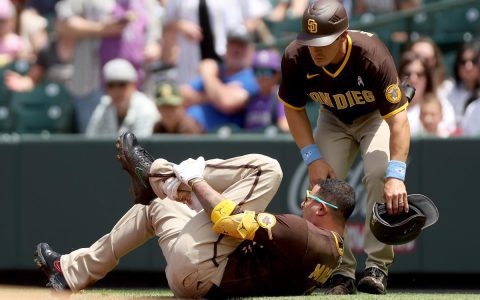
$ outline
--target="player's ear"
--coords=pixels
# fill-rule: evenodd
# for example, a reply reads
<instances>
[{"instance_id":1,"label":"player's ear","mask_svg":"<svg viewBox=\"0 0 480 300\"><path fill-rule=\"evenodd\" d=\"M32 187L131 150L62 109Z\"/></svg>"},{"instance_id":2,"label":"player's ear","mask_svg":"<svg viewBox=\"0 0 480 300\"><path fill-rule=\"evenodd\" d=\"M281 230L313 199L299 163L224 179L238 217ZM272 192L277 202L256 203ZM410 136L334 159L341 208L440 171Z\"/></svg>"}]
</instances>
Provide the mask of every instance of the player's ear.
<instances>
[{"instance_id":1,"label":"player's ear","mask_svg":"<svg viewBox=\"0 0 480 300\"><path fill-rule=\"evenodd\" d=\"M348 32L346 31L344 31L339 37L342 42L346 40L347 38Z\"/></svg>"},{"instance_id":2,"label":"player's ear","mask_svg":"<svg viewBox=\"0 0 480 300\"><path fill-rule=\"evenodd\" d=\"M316 203L316 215L321 216L325 215L327 212L327 206L323 203Z\"/></svg>"}]
</instances>

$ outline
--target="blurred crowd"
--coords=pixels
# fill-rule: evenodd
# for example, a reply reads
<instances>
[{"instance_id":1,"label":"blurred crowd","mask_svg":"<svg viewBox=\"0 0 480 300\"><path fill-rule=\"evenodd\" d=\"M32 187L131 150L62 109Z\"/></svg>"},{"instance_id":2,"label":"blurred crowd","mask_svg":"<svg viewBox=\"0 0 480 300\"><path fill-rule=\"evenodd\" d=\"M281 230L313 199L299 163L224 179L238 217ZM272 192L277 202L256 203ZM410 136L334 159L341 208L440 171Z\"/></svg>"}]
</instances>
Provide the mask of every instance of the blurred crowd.
<instances>
[{"instance_id":1,"label":"blurred crowd","mask_svg":"<svg viewBox=\"0 0 480 300\"><path fill-rule=\"evenodd\" d=\"M69 94L74 113L74 126L70 132L96 136L115 136L130 130L140 137L163 133L178 134L216 133L225 128L237 132L289 132L282 104L276 98L278 84L281 79L280 66L283 49L259 47L272 39L265 22L280 22L301 17L309 0L21 0L0 0L0 67L5 69L14 62L23 61L29 64L28 72L22 73L8 68L3 74L3 86L15 93L30 92L43 81L55 82L65 87ZM458 48L453 66L445 65L441 50L431 38L422 37L408 44L397 63L400 78L407 80L417 90L407 111L413 136L443 136L480 135L480 45L471 41ZM422 4L420 0L342 0L349 14L360 18L369 14L382 14L399 10L416 9Z\"/></svg>"}]
</instances>

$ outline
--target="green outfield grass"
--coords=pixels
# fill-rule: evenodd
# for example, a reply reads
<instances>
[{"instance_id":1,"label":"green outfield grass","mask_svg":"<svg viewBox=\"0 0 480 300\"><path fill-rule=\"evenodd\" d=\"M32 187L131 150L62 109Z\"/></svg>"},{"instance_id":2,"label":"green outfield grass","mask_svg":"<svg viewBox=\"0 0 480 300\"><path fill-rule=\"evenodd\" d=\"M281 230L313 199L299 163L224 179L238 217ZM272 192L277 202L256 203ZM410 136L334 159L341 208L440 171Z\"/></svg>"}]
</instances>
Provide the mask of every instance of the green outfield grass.
<instances>
[{"instance_id":1,"label":"green outfield grass","mask_svg":"<svg viewBox=\"0 0 480 300\"><path fill-rule=\"evenodd\" d=\"M338 296L326 295L318 293L310 296L286 297L258 297L246 298L244 299L257 300L280 299L288 299L295 300L306 299L310 300L322 298L327 299L346 299L365 300L369 299L402 300L445 300L480 299L480 294L457 292L450 292L446 293L440 292L437 293L433 291L425 292L407 292L395 291L385 295L373 295L362 293L357 293L356 295L342 296ZM162 299L173 297L173 294L168 290L91 290L84 293L85 296L90 295L106 296L108 300L108 296L119 297L131 297L135 299L139 298Z\"/></svg>"}]
</instances>

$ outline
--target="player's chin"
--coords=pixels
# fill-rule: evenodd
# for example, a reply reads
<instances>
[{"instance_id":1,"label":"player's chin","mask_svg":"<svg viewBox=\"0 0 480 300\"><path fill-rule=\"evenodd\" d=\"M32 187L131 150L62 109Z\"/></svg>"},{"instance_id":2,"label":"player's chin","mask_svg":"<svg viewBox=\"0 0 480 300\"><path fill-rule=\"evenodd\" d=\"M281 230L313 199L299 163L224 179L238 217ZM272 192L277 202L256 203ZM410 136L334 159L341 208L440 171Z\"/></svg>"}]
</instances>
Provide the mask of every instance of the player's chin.
<instances>
[{"instance_id":1,"label":"player's chin","mask_svg":"<svg viewBox=\"0 0 480 300\"><path fill-rule=\"evenodd\" d=\"M315 65L319 67L323 67L327 66L330 62L329 60L323 59L315 59L314 61Z\"/></svg>"}]
</instances>

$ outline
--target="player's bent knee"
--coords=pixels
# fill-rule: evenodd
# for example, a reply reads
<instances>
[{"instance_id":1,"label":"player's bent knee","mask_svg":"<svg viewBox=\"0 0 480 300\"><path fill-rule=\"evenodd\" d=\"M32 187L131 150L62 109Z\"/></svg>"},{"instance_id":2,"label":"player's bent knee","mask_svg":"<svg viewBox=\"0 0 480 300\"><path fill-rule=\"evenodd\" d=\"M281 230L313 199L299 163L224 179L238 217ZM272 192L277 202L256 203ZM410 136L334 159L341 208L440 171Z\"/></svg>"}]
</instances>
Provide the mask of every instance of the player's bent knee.
<instances>
[{"instance_id":1,"label":"player's bent knee","mask_svg":"<svg viewBox=\"0 0 480 300\"><path fill-rule=\"evenodd\" d=\"M280 180L283 176L283 172L281 168L280 163L275 159L264 155L258 154L257 155L261 157L260 158L262 162L261 167L263 171L268 171L273 173L278 176L279 176Z\"/></svg>"}]
</instances>

